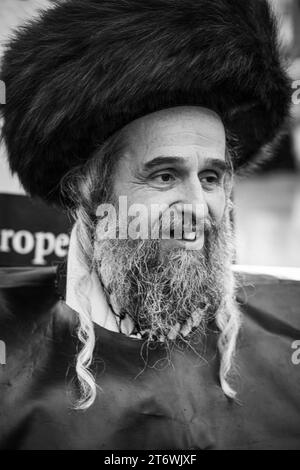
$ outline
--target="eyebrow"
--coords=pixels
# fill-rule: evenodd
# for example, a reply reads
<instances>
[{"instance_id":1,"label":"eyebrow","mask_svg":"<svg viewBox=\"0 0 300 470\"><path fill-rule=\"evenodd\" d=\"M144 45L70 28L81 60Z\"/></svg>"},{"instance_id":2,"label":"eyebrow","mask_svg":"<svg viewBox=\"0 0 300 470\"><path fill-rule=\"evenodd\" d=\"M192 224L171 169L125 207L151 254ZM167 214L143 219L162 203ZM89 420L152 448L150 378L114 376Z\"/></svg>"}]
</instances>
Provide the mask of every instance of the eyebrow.
<instances>
[{"instance_id":1,"label":"eyebrow","mask_svg":"<svg viewBox=\"0 0 300 470\"><path fill-rule=\"evenodd\" d=\"M186 159L180 156L159 156L143 164L143 171L147 171L151 170L156 167L162 165L176 165L184 166L186 163ZM231 172L231 166L229 162L222 159L216 158L205 158L203 164L204 167L212 167L220 171L224 172Z\"/></svg>"},{"instance_id":2,"label":"eyebrow","mask_svg":"<svg viewBox=\"0 0 300 470\"><path fill-rule=\"evenodd\" d=\"M185 164L185 160L183 157L177 156L158 156L143 165L143 170L151 170L156 167L160 165L171 164L171 165L178 164L182 165Z\"/></svg>"},{"instance_id":3,"label":"eyebrow","mask_svg":"<svg viewBox=\"0 0 300 470\"><path fill-rule=\"evenodd\" d=\"M231 173L232 171L232 167L229 161L217 158L206 158L204 161L204 165L202 166L212 167L218 169L223 172L226 173L226 172Z\"/></svg>"}]
</instances>

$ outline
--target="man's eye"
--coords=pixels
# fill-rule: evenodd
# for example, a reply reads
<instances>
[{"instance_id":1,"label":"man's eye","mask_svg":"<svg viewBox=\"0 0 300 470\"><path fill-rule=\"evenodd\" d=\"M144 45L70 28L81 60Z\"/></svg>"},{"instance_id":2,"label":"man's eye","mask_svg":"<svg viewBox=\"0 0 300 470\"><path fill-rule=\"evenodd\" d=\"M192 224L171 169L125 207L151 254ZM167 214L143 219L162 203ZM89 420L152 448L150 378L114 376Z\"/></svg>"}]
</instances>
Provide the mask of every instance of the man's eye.
<instances>
[{"instance_id":1,"label":"man's eye","mask_svg":"<svg viewBox=\"0 0 300 470\"><path fill-rule=\"evenodd\" d=\"M159 183L170 183L174 181L175 180L174 176L170 173L161 173L153 176L153 180L154 180Z\"/></svg>"},{"instance_id":2,"label":"man's eye","mask_svg":"<svg viewBox=\"0 0 300 470\"><path fill-rule=\"evenodd\" d=\"M204 185L212 187L219 184L221 179L219 175L217 173L213 172L207 172L203 174L202 174L200 178L201 183Z\"/></svg>"}]
</instances>

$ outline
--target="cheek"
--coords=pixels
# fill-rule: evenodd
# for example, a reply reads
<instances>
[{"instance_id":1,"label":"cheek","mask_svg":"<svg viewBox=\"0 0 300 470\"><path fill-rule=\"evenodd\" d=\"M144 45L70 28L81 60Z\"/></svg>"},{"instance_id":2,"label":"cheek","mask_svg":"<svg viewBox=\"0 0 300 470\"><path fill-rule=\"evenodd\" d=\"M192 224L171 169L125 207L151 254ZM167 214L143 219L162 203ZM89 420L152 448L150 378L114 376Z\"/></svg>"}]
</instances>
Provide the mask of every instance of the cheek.
<instances>
[{"instance_id":1,"label":"cheek","mask_svg":"<svg viewBox=\"0 0 300 470\"><path fill-rule=\"evenodd\" d=\"M210 215L217 223L221 221L225 211L226 203L226 195L224 190L220 188L220 190L213 193L208 194L206 198L207 205L208 207L208 211Z\"/></svg>"}]
</instances>

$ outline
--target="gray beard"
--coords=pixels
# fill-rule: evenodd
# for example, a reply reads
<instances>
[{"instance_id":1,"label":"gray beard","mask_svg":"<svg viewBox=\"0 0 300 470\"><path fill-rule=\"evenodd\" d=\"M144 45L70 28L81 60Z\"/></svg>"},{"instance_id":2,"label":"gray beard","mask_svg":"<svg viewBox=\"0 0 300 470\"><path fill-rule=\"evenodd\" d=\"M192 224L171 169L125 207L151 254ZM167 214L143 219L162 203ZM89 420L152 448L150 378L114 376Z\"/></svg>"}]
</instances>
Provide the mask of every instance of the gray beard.
<instances>
[{"instance_id":1,"label":"gray beard","mask_svg":"<svg viewBox=\"0 0 300 470\"><path fill-rule=\"evenodd\" d=\"M110 298L113 298L121 315L130 315L138 331L143 333L148 340L164 339L168 342L171 332L177 331L178 336L188 323L191 327L188 335L183 335L186 342L196 330L206 334L207 322L214 319L218 310L232 292L228 292L230 284L227 280L232 277L231 266L233 249L231 225L229 219L229 213L227 209L222 221L218 227L212 221L205 229L205 242L202 251L190 251L183 249L175 249L168 252L167 259L162 253L160 240L97 240L97 227L95 233L94 256L93 265Z\"/></svg>"}]
</instances>

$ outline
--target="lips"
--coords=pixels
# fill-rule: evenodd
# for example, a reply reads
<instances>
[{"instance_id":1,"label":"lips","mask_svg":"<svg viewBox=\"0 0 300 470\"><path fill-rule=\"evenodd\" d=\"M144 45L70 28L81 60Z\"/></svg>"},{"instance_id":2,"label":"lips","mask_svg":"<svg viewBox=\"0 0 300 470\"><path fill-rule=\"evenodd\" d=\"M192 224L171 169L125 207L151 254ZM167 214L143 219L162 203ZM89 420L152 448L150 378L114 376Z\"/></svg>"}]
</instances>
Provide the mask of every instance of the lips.
<instances>
[{"instance_id":1,"label":"lips","mask_svg":"<svg viewBox=\"0 0 300 470\"><path fill-rule=\"evenodd\" d=\"M201 231L191 230L191 227L187 230L182 229L181 234L177 226L177 231L172 228L168 231L165 232L163 238L164 246L166 250L171 250L175 248L179 248L187 250L196 250L198 251L202 249L204 244L204 231L200 232Z\"/></svg>"}]
</instances>

